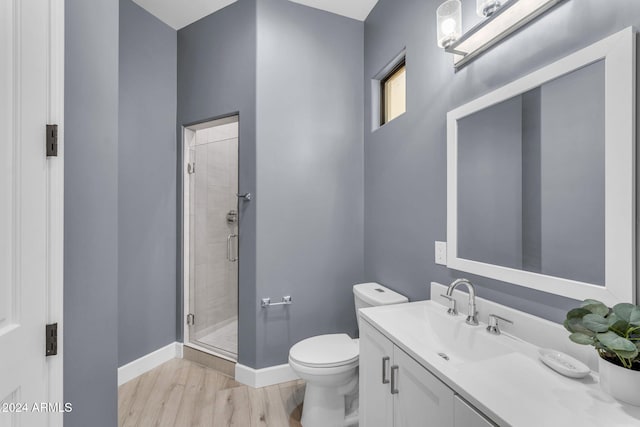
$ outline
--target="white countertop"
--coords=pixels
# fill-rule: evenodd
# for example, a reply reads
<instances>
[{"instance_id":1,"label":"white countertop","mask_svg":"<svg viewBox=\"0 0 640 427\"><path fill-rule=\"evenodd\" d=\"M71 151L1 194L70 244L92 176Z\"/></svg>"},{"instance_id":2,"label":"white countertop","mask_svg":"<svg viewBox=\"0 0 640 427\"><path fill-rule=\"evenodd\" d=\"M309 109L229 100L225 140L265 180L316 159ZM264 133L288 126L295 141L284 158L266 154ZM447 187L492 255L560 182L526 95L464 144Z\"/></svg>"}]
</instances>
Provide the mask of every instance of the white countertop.
<instances>
[{"instance_id":1,"label":"white countertop","mask_svg":"<svg viewBox=\"0 0 640 427\"><path fill-rule=\"evenodd\" d=\"M437 355L439 343L437 333L433 333L426 312L444 313L447 309L434 301L422 301L406 304L360 309L360 316L452 389L501 426L530 427L587 427L640 427L640 408L618 402L600 389L596 372L582 379L567 378L551 370L538 359L538 347L504 333L498 337L487 334L487 338L510 347L515 351L474 361L474 354L468 354L462 359L446 361ZM464 324L465 317L461 315L450 319L459 332L467 328L485 328L486 324L474 327Z\"/></svg>"}]
</instances>

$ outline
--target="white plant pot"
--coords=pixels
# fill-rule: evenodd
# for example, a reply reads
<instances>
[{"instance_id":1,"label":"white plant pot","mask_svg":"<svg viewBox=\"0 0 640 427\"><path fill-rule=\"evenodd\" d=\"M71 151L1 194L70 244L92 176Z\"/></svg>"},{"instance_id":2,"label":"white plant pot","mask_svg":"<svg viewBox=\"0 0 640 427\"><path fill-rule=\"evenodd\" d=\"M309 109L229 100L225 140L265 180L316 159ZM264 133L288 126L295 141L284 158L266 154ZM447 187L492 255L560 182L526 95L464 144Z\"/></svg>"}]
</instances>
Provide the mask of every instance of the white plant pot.
<instances>
[{"instance_id":1,"label":"white plant pot","mask_svg":"<svg viewBox=\"0 0 640 427\"><path fill-rule=\"evenodd\" d=\"M636 371L624 368L607 361L599 357L599 368L600 384L602 389L616 399L635 406L640 406L640 371Z\"/></svg>"}]
</instances>

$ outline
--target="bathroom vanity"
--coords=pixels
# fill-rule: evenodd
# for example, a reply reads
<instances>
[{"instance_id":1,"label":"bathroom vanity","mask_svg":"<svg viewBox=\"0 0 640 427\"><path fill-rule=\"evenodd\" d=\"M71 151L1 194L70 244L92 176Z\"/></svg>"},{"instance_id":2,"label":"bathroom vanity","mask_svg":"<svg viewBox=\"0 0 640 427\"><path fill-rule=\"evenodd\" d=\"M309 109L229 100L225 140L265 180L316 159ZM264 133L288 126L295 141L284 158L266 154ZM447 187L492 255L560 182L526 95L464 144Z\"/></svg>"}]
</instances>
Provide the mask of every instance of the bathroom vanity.
<instances>
[{"instance_id":1,"label":"bathroom vanity","mask_svg":"<svg viewBox=\"0 0 640 427\"><path fill-rule=\"evenodd\" d=\"M395 343L367 322L363 322L360 343L361 347L360 378L362 390L360 395L361 426L413 426L424 425L426 420L434 426L479 427L496 425L475 409ZM399 379L402 378L402 394L399 389Z\"/></svg>"},{"instance_id":2,"label":"bathroom vanity","mask_svg":"<svg viewBox=\"0 0 640 427\"><path fill-rule=\"evenodd\" d=\"M539 360L540 347L551 347L571 354L593 368L595 352L570 343L560 325L478 298L479 326L466 325L464 315L449 316L445 305L435 300L360 310L360 427L411 427L416 426L459 427L512 426L520 427L561 426L573 425L607 427L640 425L640 408L618 402L600 389L597 372L580 379L571 379L552 371ZM486 332L486 321L489 314L497 314L514 321L514 325L500 325L504 330L499 336ZM462 308L468 299L466 293L456 292L454 296ZM432 296L444 293L444 286L433 283Z\"/></svg>"}]
</instances>

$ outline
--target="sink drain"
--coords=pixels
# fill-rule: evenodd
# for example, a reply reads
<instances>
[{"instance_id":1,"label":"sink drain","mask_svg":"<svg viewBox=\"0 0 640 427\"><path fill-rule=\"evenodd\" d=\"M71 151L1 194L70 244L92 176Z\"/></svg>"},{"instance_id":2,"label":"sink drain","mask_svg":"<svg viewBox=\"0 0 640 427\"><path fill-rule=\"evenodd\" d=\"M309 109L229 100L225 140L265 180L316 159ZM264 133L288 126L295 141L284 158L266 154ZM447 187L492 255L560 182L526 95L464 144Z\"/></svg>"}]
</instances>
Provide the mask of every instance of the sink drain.
<instances>
[{"instance_id":1,"label":"sink drain","mask_svg":"<svg viewBox=\"0 0 640 427\"><path fill-rule=\"evenodd\" d=\"M437 354L439 355L437 356L439 356L445 360L448 361L450 360L449 356L446 354L441 352Z\"/></svg>"}]
</instances>

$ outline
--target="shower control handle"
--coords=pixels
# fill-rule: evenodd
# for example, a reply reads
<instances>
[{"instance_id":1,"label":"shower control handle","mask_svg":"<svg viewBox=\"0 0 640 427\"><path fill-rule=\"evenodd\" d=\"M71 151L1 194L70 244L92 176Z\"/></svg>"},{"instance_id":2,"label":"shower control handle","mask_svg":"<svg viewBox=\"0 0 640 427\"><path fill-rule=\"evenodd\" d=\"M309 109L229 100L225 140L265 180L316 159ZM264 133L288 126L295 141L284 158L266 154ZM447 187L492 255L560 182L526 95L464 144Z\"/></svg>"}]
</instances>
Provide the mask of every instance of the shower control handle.
<instances>
[{"instance_id":1,"label":"shower control handle","mask_svg":"<svg viewBox=\"0 0 640 427\"><path fill-rule=\"evenodd\" d=\"M238 261L238 257L232 255L233 248L231 247L233 246L232 241L233 239L238 237L238 235L236 234L229 234L227 238L227 260L231 262L236 262Z\"/></svg>"}]
</instances>

